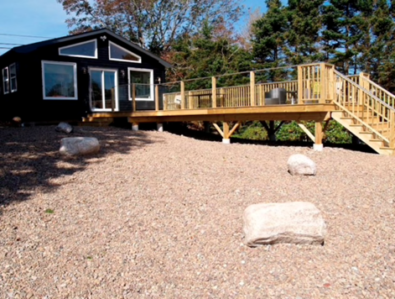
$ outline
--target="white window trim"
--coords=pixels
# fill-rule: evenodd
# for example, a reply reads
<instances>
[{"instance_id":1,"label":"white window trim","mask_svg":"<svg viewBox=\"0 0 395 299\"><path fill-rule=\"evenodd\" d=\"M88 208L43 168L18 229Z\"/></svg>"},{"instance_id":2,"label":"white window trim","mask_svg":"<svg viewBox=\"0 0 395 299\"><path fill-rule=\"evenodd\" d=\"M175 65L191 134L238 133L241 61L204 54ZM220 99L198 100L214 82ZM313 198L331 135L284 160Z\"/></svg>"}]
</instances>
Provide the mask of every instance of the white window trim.
<instances>
[{"instance_id":1,"label":"white window trim","mask_svg":"<svg viewBox=\"0 0 395 299\"><path fill-rule=\"evenodd\" d=\"M73 57L88 58L93 59L97 59L98 57L98 51L97 40L95 39L91 40L90 40L82 42L75 44L70 45L62 47L61 46L58 50L59 56ZM64 54L61 53L61 50L77 46L88 43L91 43L89 42L94 42L95 44L95 54L94 56L82 55Z\"/></svg>"},{"instance_id":2,"label":"white window trim","mask_svg":"<svg viewBox=\"0 0 395 299\"><path fill-rule=\"evenodd\" d=\"M43 98L45 100L78 100L77 75L77 65L76 63L68 62L48 61L44 61L43 59L42 64L42 78ZM46 64L53 64L66 65L73 66L74 76L74 92L75 96L73 97L49 97L45 96L46 92L45 91L45 84L44 65Z\"/></svg>"},{"instance_id":3,"label":"white window trim","mask_svg":"<svg viewBox=\"0 0 395 299\"><path fill-rule=\"evenodd\" d=\"M91 71L99 71L103 72L103 76L105 71L108 71L115 72L115 98L115 106L114 111L119 111L118 91L118 71L117 69L99 68L89 68L89 75L91 78ZM91 108L92 112L109 111L111 111L111 108L103 109L92 108L92 102L91 104L92 96L92 88L91 84L92 82L90 79L89 86L89 95L90 93L89 101ZM104 84L102 87L102 95L104 95Z\"/></svg>"},{"instance_id":4,"label":"white window trim","mask_svg":"<svg viewBox=\"0 0 395 299\"><path fill-rule=\"evenodd\" d=\"M155 98L154 91L154 73L152 69L148 69L136 68L129 67L128 70L128 81L129 89L128 87L129 96L129 100L132 101L133 99L132 100L131 87L130 89L131 84L130 71L142 72L146 72L150 73L150 91L151 97L147 99L148 98L137 98L136 96L136 101L154 101L154 96Z\"/></svg>"},{"instance_id":5,"label":"white window trim","mask_svg":"<svg viewBox=\"0 0 395 299\"><path fill-rule=\"evenodd\" d=\"M109 60L114 61L118 61L132 63L141 63L142 61L141 57L138 55L116 44L110 41L109 42L108 50L109 56ZM121 59L111 58L111 45L112 45L123 50L124 51L138 58L139 59L138 61L134 61L123 59Z\"/></svg>"},{"instance_id":6,"label":"white window trim","mask_svg":"<svg viewBox=\"0 0 395 299\"><path fill-rule=\"evenodd\" d=\"M12 94L13 93L17 91L17 76L16 63L12 63L9 67L9 88ZM11 70L11 66L14 66L15 70L15 89L12 89L11 83L13 78L10 71Z\"/></svg>"},{"instance_id":7,"label":"white window trim","mask_svg":"<svg viewBox=\"0 0 395 299\"><path fill-rule=\"evenodd\" d=\"M9 69L10 68L6 67L4 68L3 68L1 72L2 76L3 88L3 92L4 96L5 94L9 94L10 92L9 79L10 75L9 73ZM7 77L4 77L4 70L7 70ZM8 87L8 91L6 91L6 84Z\"/></svg>"}]
</instances>

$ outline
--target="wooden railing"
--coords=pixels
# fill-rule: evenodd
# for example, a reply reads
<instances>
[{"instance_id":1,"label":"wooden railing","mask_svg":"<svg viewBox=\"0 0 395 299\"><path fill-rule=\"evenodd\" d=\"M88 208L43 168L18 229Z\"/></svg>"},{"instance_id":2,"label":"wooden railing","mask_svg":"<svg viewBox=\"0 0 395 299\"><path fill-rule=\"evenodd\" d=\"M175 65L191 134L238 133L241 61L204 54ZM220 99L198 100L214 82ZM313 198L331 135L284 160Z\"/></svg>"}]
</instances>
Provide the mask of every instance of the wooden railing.
<instances>
[{"instance_id":1,"label":"wooden railing","mask_svg":"<svg viewBox=\"0 0 395 299\"><path fill-rule=\"evenodd\" d=\"M231 108L257 106L261 106L265 105L265 98L267 97L267 93L276 88L281 88L286 90L286 103L291 104L292 100L296 100L296 94L298 85L296 80L294 81L263 83L255 84L253 89L255 92L255 100L252 104L251 95L251 85L243 85L237 86L216 88L216 108ZM181 104L183 100L185 103L185 109L205 109L213 107L213 96L212 89L200 89L202 90L186 91L184 93L184 100L181 96L181 92L165 93L164 96L164 110L174 110L181 109Z\"/></svg>"},{"instance_id":2,"label":"wooden railing","mask_svg":"<svg viewBox=\"0 0 395 299\"><path fill-rule=\"evenodd\" d=\"M334 67L333 65L322 63L318 64L310 64L298 66L298 102L302 104L326 103L330 103L333 99L334 81L334 74L333 76Z\"/></svg>"},{"instance_id":3,"label":"wooden railing","mask_svg":"<svg viewBox=\"0 0 395 299\"><path fill-rule=\"evenodd\" d=\"M379 138L381 139L391 148L395 146L395 109L376 95L369 89L370 85L365 84L360 81L358 85L355 78L349 78L338 72L334 71L336 78L336 86L335 90L336 94L334 102L356 120Z\"/></svg>"}]
</instances>

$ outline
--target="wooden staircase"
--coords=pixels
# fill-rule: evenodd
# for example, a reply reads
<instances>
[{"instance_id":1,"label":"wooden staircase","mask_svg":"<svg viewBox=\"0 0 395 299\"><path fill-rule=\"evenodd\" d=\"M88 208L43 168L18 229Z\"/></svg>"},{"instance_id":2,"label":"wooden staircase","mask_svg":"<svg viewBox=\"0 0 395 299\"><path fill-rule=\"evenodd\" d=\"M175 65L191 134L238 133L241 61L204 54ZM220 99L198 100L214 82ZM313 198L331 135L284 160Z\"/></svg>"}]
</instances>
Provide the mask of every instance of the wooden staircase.
<instances>
[{"instance_id":1,"label":"wooden staircase","mask_svg":"<svg viewBox=\"0 0 395 299\"><path fill-rule=\"evenodd\" d=\"M387 155L391 156L395 155L395 111L394 106L395 96L390 93L371 81L365 76L361 76L358 80L349 78L334 70L336 79L336 93L334 103L338 106L339 110L332 113L332 118L341 124L362 141L378 153L382 155Z\"/></svg>"}]
</instances>

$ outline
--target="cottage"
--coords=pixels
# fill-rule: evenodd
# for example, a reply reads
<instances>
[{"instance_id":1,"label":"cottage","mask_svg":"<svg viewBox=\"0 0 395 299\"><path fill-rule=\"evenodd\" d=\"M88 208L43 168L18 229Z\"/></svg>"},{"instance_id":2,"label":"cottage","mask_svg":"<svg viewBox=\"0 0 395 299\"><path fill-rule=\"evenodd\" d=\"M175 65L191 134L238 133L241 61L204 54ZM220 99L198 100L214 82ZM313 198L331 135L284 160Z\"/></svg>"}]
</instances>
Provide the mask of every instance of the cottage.
<instances>
[{"instance_id":1,"label":"cottage","mask_svg":"<svg viewBox=\"0 0 395 299\"><path fill-rule=\"evenodd\" d=\"M112 111L132 111L132 93L135 93L137 109L149 110L155 108L155 100L154 83L165 82L165 71L170 64L146 50L106 29L93 31L54 39L13 48L0 57L1 82L0 87L0 119L9 120L15 116L21 117L23 121L41 121L78 120L90 113ZM133 83L138 85L132 89Z\"/></svg>"}]
</instances>

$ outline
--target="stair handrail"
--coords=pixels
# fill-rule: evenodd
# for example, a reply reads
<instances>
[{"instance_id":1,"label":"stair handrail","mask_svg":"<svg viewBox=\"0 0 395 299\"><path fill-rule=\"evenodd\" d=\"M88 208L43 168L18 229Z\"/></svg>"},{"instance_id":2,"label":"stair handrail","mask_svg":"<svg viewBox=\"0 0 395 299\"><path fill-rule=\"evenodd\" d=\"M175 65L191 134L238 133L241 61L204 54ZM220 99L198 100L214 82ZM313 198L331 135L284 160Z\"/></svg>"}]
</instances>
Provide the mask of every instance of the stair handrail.
<instances>
[{"instance_id":1,"label":"stair handrail","mask_svg":"<svg viewBox=\"0 0 395 299\"><path fill-rule=\"evenodd\" d=\"M390 92L370 79L371 78L365 78L365 77L361 80L366 80L366 81L377 89L378 89L386 94L391 98L393 99L393 102L395 102L395 95ZM392 107L394 106L389 105Z\"/></svg>"},{"instance_id":2,"label":"stair handrail","mask_svg":"<svg viewBox=\"0 0 395 299\"><path fill-rule=\"evenodd\" d=\"M372 93L363 87L357 84L339 72L335 70L334 71L335 75L339 76L339 77L348 82L352 85L358 89L359 89L366 93L373 99L381 103L385 107L394 112L395 112L395 109L380 99ZM363 124L363 125L371 130L371 131L382 139L390 144L392 143L390 139L384 136L379 132L364 121L344 107L342 108L348 111L346 112L353 114L353 117ZM338 104L341 106L343 105Z\"/></svg>"},{"instance_id":3,"label":"stair handrail","mask_svg":"<svg viewBox=\"0 0 395 299\"><path fill-rule=\"evenodd\" d=\"M353 85L357 88L363 91L373 98L374 99L382 104L389 109L395 112L395 108L389 105L375 95L370 91L358 84L354 82L336 70L334 70L335 74Z\"/></svg>"}]
</instances>

